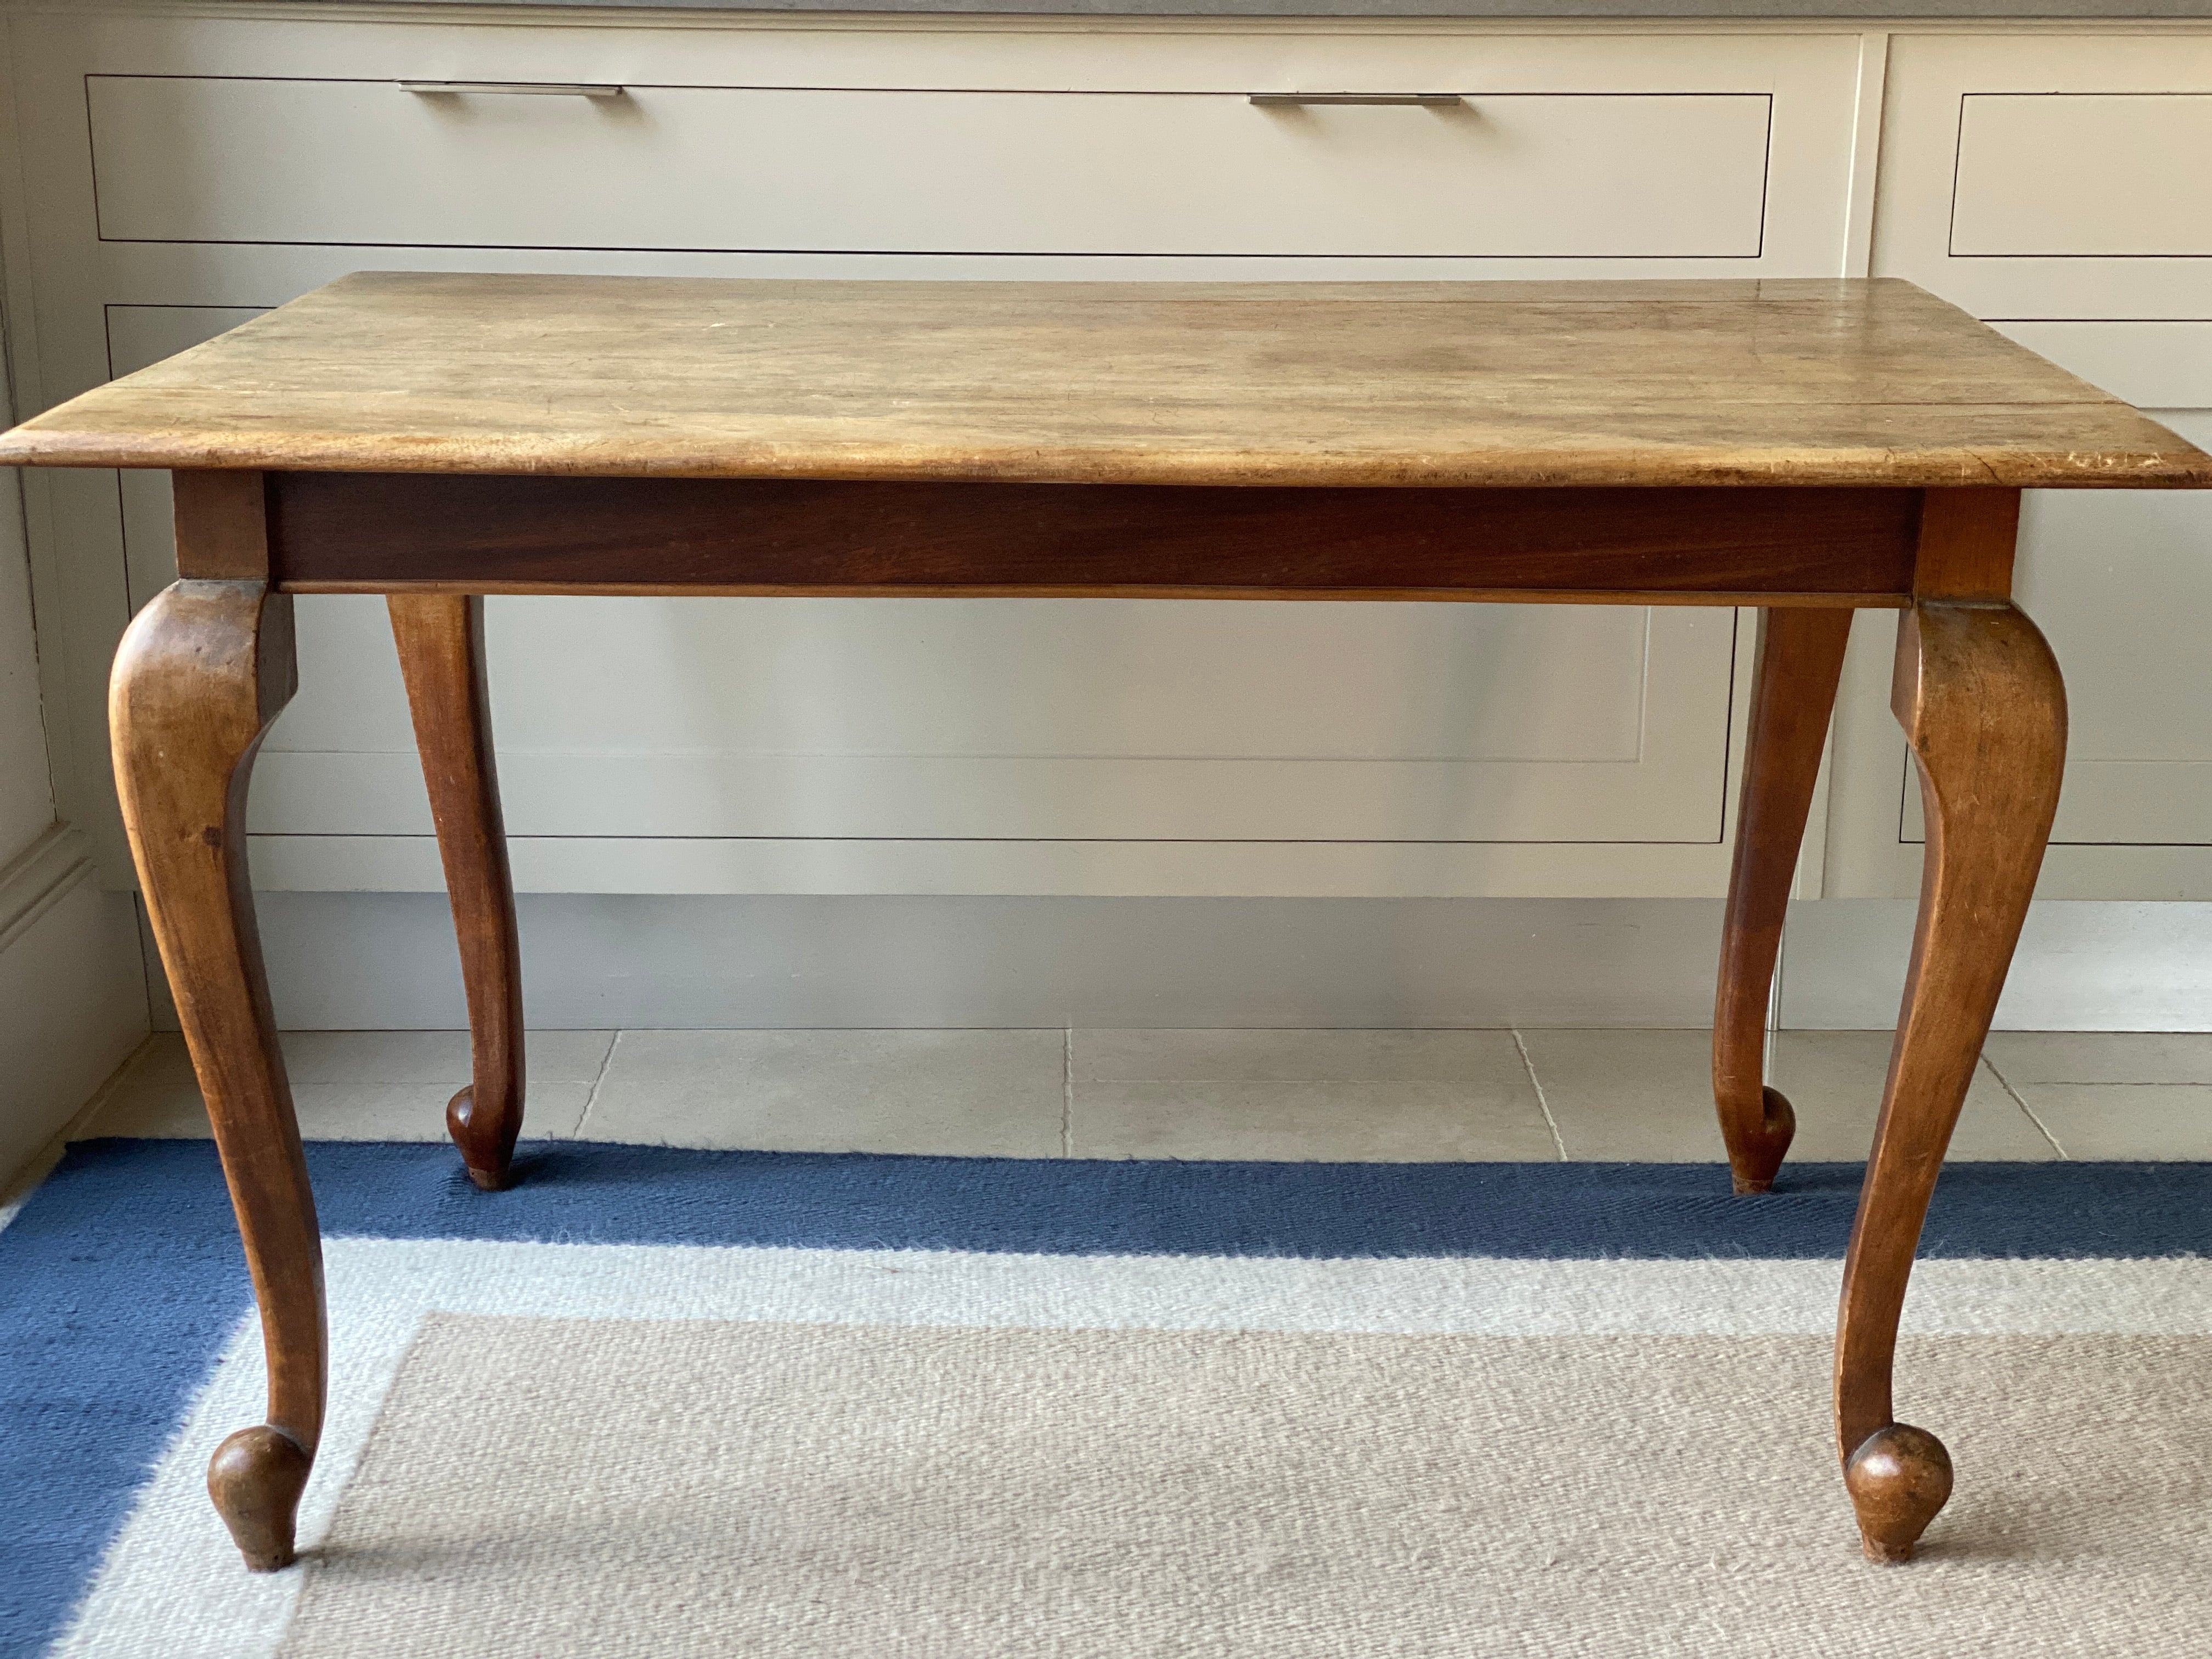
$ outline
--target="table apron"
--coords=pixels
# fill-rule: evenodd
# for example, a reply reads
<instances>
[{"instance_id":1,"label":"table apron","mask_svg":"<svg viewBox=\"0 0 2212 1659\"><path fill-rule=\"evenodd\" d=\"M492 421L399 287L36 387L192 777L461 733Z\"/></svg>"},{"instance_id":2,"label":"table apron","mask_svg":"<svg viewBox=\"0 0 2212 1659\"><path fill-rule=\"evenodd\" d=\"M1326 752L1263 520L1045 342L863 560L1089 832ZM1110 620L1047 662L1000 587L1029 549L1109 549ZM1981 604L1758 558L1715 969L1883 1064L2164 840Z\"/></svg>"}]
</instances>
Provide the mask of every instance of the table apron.
<instances>
[{"instance_id":1,"label":"table apron","mask_svg":"<svg viewBox=\"0 0 2212 1659\"><path fill-rule=\"evenodd\" d=\"M1901 605L1911 593L1923 491L1895 488L1346 489L273 472L265 475L266 571L242 569L237 549L180 535L179 573L189 577L265 576L285 591L893 595L1009 595ZM215 477L182 474L204 491Z\"/></svg>"}]
</instances>

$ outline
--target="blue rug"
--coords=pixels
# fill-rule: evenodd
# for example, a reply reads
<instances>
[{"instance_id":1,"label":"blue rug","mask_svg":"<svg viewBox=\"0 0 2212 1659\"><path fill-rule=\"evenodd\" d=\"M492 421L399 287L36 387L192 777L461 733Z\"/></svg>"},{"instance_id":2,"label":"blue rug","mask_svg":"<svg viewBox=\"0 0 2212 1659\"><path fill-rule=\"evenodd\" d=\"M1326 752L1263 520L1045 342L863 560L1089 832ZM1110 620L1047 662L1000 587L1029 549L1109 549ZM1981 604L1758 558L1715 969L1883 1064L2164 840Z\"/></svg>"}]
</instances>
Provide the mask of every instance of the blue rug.
<instances>
[{"instance_id":1,"label":"blue rug","mask_svg":"<svg viewBox=\"0 0 2212 1659\"><path fill-rule=\"evenodd\" d=\"M1856 1166L1796 1166L1767 1198L1733 1199L1719 1166L1646 1164L1346 1164L1109 1163L711 1152L569 1143L525 1148L514 1190L489 1196L468 1186L450 1149L440 1146L316 1144L307 1151L326 1238L822 1252L939 1252L982 1255L1400 1261L1819 1263L1831 1284L1856 1203ZM198 1141L106 1140L76 1146L0 1239L0 1655L41 1653L64 1629L251 1304L234 1225L212 1146ZM2212 1256L2212 1164L1954 1164L1943 1176L1923 1243L1923 1259L1965 1262L2082 1262Z\"/></svg>"}]
</instances>

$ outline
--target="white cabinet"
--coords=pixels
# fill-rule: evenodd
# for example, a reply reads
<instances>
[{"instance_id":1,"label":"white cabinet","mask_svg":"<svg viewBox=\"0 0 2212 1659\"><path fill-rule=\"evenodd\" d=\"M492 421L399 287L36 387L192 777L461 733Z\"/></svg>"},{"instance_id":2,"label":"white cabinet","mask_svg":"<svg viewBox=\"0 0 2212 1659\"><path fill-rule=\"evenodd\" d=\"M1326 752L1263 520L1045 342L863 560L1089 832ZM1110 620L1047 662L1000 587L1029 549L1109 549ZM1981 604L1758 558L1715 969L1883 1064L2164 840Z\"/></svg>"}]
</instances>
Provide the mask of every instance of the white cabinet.
<instances>
[{"instance_id":1,"label":"white cabinet","mask_svg":"<svg viewBox=\"0 0 2212 1659\"><path fill-rule=\"evenodd\" d=\"M1875 274L1905 276L1986 319L2189 319L2212 317L2212 192L2204 183L2212 159L2212 32L2114 32L1898 36L1891 45L1875 228Z\"/></svg>"},{"instance_id":2,"label":"white cabinet","mask_svg":"<svg viewBox=\"0 0 2212 1659\"><path fill-rule=\"evenodd\" d=\"M2200 446L2212 442L2212 33L1899 38L1892 46L1875 252L1877 273L1907 276L1974 312L2032 349L2145 410ZM2212 685L2203 672L2203 618L2212 612L2212 496L2203 492L2031 492L2024 507L2016 592L2051 641L2067 680L2071 719L2066 785L2039 893L2061 898L2212 898ZM1887 710L1886 629L1861 627L1862 661L1842 713L1826 891L1834 896L1905 895L1917 884L1923 831L1918 793Z\"/></svg>"},{"instance_id":3,"label":"white cabinet","mask_svg":"<svg viewBox=\"0 0 2212 1659\"><path fill-rule=\"evenodd\" d=\"M791 19L274 13L212 0L187 12L9 13L22 170L8 203L9 303L21 403L40 407L359 267L784 276L1238 279L1905 275L2203 439L2212 393L2212 196L2197 187L2212 104L2212 29L1860 32L1834 24L1556 27L1517 23ZM520 880L554 890L1690 895L1723 890L1750 633L1727 611L1005 601L504 601L491 610L495 711ZM2212 507L2201 499L2085 495L2031 502L2021 580L2066 659L2076 710L2074 771L2045 891L2212 897L2212 723L2190 680ZM436 887L439 873L380 605L322 598L301 602L303 690L264 752L252 805L259 878L301 887ZM65 708L82 753L100 751L105 662L128 613L169 578L166 480L86 474L33 478L31 522L70 582ZM1901 744L1886 709L1887 617L1863 622L1825 823L1828 892L1909 892L1918 863ZM1255 106L1252 92L1454 93L1456 106ZM401 82L568 82L623 88L621 97L405 90Z\"/></svg>"}]
</instances>

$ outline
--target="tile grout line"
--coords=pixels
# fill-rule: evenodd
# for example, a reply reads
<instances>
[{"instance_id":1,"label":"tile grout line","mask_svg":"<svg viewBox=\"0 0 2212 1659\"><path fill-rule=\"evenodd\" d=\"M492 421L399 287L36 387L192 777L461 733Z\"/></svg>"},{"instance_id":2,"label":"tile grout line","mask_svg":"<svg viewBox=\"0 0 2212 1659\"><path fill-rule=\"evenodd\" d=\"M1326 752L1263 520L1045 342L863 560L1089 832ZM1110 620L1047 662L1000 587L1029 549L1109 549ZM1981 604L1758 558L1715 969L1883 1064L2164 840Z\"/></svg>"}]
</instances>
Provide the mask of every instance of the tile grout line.
<instances>
[{"instance_id":1,"label":"tile grout line","mask_svg":"<svg viewBox=\"0 0 2212 1659\"><path fill-rule=\"evenodd\" d=\"M2008 1096L2032 1121L2061 1161L2071 1161L2070 1157L2055 1135L2028 1105L2024 1097L1989 1058L1984 1054L1978 1059L1981 1065L1986 1066Z\"/></svg>"},{"instance_id":2,"label":"tile grout line","mask_svg":"<svg viewBox=\"0 0 2212 1659\"><path fill-rule=\"evenodd\" d=\"M1073 1158L1073 1027L1063 1027L1063 1096L1060 1129L1060 1155L1064 1158Z\"/></svg>"},{"instance_id":3,"label":"tile grout line","mask_svg":"<svg viewBox=\"0 0 2212 1659\"><path fill-rule=\"evenodd\" d=\"M624 1032L618 1027L611 1035L597 1073L592 1081L582 1115L568 1139L582 1139L584 1129L596 1105L598 1094L611 1067L612 1058Z\"/></svg>"},{"instance_id":4,"label":"tile grout line","mask_svg":"<svg viewBox=\"0 0 2212 1659\"><path fill-rule=\"evenodd\" d=\"M1552 1112L1529 1053L1517 1028L1510 1028L1510 1032L1558 1152L1560 1163L1570 1161L1562 1133Z\"/></svg>"}]
</instances>

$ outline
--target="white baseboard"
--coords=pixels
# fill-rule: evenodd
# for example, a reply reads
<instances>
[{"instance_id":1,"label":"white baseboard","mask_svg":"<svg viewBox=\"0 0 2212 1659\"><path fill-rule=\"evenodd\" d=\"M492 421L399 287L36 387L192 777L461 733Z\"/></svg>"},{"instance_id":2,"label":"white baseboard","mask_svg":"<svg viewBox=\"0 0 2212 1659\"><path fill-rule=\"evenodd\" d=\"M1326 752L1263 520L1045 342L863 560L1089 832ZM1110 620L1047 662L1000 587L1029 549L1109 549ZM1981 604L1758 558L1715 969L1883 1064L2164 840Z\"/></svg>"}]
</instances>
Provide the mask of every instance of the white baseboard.
<instances>
[{"instance_id":1,"label":"white baseboard","mask_svg":"<svg viewBox=\"0 0 2212 1659\"><path fill-rule=\"evenodd\" d=\"M1997 1029L2179 1031L2212 1030L2212 902L2049 900L2033 906L1996 1013ZM1785 949L1779 1024L1792 1029L1875 1029L1893 1024L1897 1018L1917 908L1915 900L1822 900L1793 906Z\"/></svg>"},{"instance_id":2,"label":"white baseboard","mask_svg":"<svg viewBox=\"0 0 2212 1659\"><path fill-rule=\"evenodd\" d=\"M526 895L520 901L528 1019L539 1027L787 1028L980 1026L1695 1027L1710 1020L1720 905L1704 899L1336 899ZM300 1029L455 1027L465 1024L455 953L443 899L435 894L264 892L258 900L280 1023ZM1997 1023L2005 1029L2212 1030L2212 904L2060 902L2036 907ZM1878 1029L1895 1020L1913 919L1910 901L1819 900L1795 906L1783 969L1782 1024L1803 1029Z\"/></svg>"},{"instance_id":3,"label":"white baseboard","mask_svg":"<svg viewBox=\"0 0 2212 1659\"><path fill-rule=\"evenodd\" d=\"M58 825L0 872L0 1177L33 1157L74 1115L149 1030L148 1008L131 897L86 879L92 871L82 837Z\"/></svg>"},{"instance_id":4,"label":"white baseboard","mask_svg":"<svg viewBox=\"0 0 2212 1659\"><path fill-rule=\"evenodd\" d=\"M72 825L57 821L0 868L0 953L3 953L49 909L94 872L88 839Z\"/></svg>"}]
</instances>

